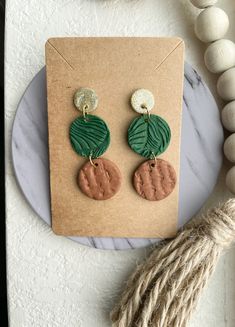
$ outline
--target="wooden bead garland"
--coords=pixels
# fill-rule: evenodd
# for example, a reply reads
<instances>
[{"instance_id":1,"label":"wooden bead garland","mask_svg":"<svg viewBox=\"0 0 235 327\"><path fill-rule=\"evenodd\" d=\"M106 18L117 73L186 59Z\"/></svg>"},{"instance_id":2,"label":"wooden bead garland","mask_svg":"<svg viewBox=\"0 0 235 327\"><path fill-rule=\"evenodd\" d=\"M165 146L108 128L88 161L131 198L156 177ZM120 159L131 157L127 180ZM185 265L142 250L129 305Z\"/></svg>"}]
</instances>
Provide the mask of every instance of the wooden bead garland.
<instances>
[{"instance_id":1,"label":"wooden bead garland","mask_svg":"<svg viewBox=\"0 0 235 327\"><path fill-rule=\"evenodd\" d=\"M195 24L195 33L202 42L211 43L206 50L204 58L206 67L213 73L222 73L218 80L217 85L218 93L224 101L230 101L224 108L222 111L222 123L227 130L231 132L235 132L235 44L231 41L223 39L229 27L229 20L227 15L222 9L213 6L217 3L217 0L190 0L193 5L198 8L203 9L197 18ZM224 152L227 159L233 163L235 163L235 133L228 137L224 144ZM226 178L226 184L229 190L235 195L235 166L228 171Z\"/></svg>"}]
</instances>

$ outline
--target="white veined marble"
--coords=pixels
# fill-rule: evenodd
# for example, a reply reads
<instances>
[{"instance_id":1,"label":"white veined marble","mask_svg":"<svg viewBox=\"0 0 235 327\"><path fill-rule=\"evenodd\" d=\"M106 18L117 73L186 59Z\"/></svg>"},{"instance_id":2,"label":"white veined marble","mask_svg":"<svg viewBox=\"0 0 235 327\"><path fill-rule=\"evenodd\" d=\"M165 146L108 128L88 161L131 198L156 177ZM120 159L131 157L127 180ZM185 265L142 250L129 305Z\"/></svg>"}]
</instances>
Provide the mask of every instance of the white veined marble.
<instances>
[{"instance_id":1,"label":"white veined marble","mask_svg":"<svg viewBox=\"0 0 235 327\"><path fill-rule=\"evenodd\" d=\"M222 157L223 133L217 106L207 87L197 73L189 65L185 65L185 67L181 145L180 184L178 221L180 227L194 215L198 212L214 188L222 163ZM28 201L42 219L51 225L49 183L48 146L46 84L45 70L43 68L28 87L19 104L12 131L12 154L15 173L19 184ZM101 249L115 249L119 250L142 247L157 242L153 239L114 238L80 237L72 237L72 239L80 243Z\"/></svg>"}]
</instances>

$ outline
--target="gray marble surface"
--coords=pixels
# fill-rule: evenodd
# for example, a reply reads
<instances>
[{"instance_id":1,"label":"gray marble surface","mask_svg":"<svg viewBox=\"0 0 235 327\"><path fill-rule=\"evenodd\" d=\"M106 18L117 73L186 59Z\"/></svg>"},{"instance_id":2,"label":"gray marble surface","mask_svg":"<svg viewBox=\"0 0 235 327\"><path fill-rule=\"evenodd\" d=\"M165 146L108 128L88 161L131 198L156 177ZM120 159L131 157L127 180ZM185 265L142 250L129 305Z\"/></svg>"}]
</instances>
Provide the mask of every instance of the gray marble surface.
<instances>
[{"instance_id":1,"label":"gray marble surface","mask_svg":"<svg viewBox=\"0 0 235 327\"><path fill-rule=\"evenodd\" d=\"M185 76L181 146L180 186L178 219L179 227L185 224L202 206L214 188L222 163L223 130L220 121L219 112L214 99L209 90L196 71L186 64L185 69ZM45 68L43 68L32 81L25 92L18 106L12 132L12 155L16 178L20 187L29 203L36 212L47 224L51 225L49 182L48 146L46 88ZM154 239L100 238L70 237L75 241L82 244L102 249L126 249L142 247L158 241Z\"/></svg>"}]
</instances>

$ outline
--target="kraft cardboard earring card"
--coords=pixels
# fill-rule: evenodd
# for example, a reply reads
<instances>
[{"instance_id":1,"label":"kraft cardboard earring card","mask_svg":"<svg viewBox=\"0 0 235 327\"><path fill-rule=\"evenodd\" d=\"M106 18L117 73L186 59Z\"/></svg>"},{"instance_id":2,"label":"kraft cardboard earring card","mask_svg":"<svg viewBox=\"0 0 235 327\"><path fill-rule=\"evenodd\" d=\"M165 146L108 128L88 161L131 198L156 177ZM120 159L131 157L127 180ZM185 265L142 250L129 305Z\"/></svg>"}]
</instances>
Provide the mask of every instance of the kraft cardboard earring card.
<instances>
[{"instance_id":1,"label":"kraft cardboard earring card","mask_svg":"<svg viewBox=\"0 0 235 327\"><path fill-rule=\"evenodd\" d=\"M124 237L150 238L161 237L172 237L177 230L179 187L180 145L183 88L184 42L178 38L129 38L104 37L100 38L52 38L47 41L46 49L49 147L52 227L55 234L71 236Z\"/></svg>"}]
</instances>

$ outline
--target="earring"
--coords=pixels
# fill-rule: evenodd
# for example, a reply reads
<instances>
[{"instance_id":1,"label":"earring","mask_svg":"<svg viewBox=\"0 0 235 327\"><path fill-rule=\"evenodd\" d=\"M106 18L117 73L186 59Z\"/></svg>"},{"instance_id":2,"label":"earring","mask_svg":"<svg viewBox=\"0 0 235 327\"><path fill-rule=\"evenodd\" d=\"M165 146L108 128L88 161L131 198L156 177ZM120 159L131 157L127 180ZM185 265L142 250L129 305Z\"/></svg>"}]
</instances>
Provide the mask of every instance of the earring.
<instances>
[{"instance_id":1,"label":"earring","mask_svg":"<svg viewBox=\"0 0 235 327\"><path fill-rule=\"evenodd\" d=\"M151 201L157 201L166 198L174 189L176 182L176 174L174 168L165 160L155 158L166 150L170 142L171 136L171 131L169 126L165 120L159 116L151 114L150 113L154 106L155 102L153 94L149 90L139 89L132 94L131 101L132 108L137 112L141 114L141 116L134 119L128 130L128 143L132 150L144 157L149 159L140 165L134 173L133 181L134 187L138 194L144 198Z\"/></svg>"},{"instance_id":2,"label":"earring","mask_svg":"<svg viewBox=\"0 0 235 327\"><path fill-rule=\"evenodd\" d=\"M83 115L75 119L71 124L69 134L72 147L76 153L89 159L79 171L77 179L78 184L82 192L89 197L96 200L105 200L114 196L120 188L121 182L121 174L119 168L111 161L100 157L107 149L110 144L110 131L104 120L97 116L89 114L97 108L98 104L98 99L94 90L87 88L81 88L75 92L73 100L75 107L83 113Z\"/></svg>"}]
</instances>

